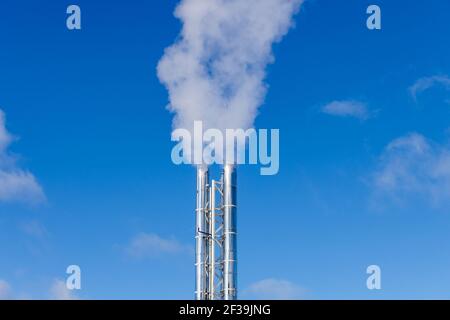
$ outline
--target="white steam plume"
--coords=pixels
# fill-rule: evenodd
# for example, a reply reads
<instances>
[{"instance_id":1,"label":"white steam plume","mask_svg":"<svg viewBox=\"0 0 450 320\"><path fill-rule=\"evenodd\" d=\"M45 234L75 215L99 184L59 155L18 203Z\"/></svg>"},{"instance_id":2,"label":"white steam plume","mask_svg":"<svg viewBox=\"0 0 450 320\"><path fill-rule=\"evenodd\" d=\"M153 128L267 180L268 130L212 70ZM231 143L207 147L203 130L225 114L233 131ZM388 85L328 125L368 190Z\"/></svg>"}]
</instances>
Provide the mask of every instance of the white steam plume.
<instances>
[{"instance_id":1,"label":"white steam plume","mask_svg":"<svg viewBox=\"0 0 450 320\"><path fill-rule=\"evenodd\" d=\"M182 21L183 27L178 40L166 50L157 67L159 79L169 90L169 110L175 113L173 127L192 130L194 121L201 120L205 129L212 128L223 129L251 128L257 114L257 109L263 102L267 89L264 83L266 65L274 61L272 50L273 43L281 40L293 23L293 17L304 0L182 0L176 9L175 16Z\"/></svg>"}]
</instances>

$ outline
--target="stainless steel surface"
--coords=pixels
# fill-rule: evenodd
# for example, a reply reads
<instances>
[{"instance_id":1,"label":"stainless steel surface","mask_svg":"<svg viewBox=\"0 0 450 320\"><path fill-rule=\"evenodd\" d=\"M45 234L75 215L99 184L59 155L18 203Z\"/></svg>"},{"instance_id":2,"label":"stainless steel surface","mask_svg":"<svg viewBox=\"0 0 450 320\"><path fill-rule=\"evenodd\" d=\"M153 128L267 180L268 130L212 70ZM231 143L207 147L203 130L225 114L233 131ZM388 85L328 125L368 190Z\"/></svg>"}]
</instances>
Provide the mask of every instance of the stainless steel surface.
<instances>
[{"instance_id":1,"label":"stainless steel surface","mask_svg":"<svg viewBox=\"0 0 450 320\"><path fill-rule=\"evenodd\" d=\"M224 300L233 300L237 298L237 245L236 241L237 233L237 224L236 220L237 206L237 199L236 195L237 187L237 179L236 170L233 165L225 165L223 169L223 225L224 229L223 250L223 296Z\"/></svg>"},{"instance_id":2,"label":"stainless steel surface","mask_svg":"<svg viewBox=\"0 0 450 320\"><path fill-rule=\"evenodd\" d=\"M208 203L208 194L209 172L207 167L197 167L197 184L196 207L196 231L195 235L196 243L196 256L195 260L196 276L195 296L196 300L206 300L207 288L206 267L207 250L208 246L206 233L209 231L206 222L206 218Z\"/></svg>"},{"instance_id":3,"label":"stainless steel surface","mask_svg":"<svg viewBox=\"0 0 450 320\"><path fill-rule=\"evenodd\" d=\"M216 259L215 254L216 224L215 226L216 207L215 205L216 181L212 180L210 189L209 204L210 209L209 212L209 231L210 235L209 240L209 267L208 272L209 288L208 296L209 300L215 300L215 273L216 269L215 260Z\"/></svg>"},{"instance_id":4,"label":"stainless steel surface","mask_svg":"<svg viewBox=\"0 0 450 320\"><path fill-rule=\"evenodd\" d=\"M196 221L196 287L195 296L197 300L233 300L237 298L237 249L236 245L237 229L236 225L237 201L236 195L237 185L236 168L230 164L223 167L221 181L209 180L209 172L207 167L198 167L197 172L197 198Z\"/></svg>"}]
</instances>

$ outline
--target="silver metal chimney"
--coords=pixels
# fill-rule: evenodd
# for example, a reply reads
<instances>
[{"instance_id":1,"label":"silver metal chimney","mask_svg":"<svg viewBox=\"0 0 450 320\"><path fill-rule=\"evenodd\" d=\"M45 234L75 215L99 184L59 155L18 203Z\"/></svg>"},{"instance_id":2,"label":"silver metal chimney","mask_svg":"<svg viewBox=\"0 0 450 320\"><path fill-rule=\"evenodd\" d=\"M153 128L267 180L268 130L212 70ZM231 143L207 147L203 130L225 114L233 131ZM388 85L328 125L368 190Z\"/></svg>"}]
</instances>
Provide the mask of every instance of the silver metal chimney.
<instances>
[{"instance_id":1,"label":"silver metal chimney","mask_svg":"<svg viewBox=\"0 0 450 320\"><path fill-rule=\"evenodd\" d=\"M224 300L233 300L237 298L237 279L236 275L237 271L237 245L236 241L237 231L236 215L237 211L237 199L236 195L237 189L237 177L235 167L232 165L225 165L223 169L223 215L224 238L223 245L224 249L223 262L223 282Z\"/></svg>"},{"instance_id":2,"label":"silver metal chimney","mask_svg":"<svg viewBox=\"0 0 450 320\"><path fill-rule=\"evenodd\" d=\"M207 167L199 167L197 169L197 184L196 207L196 231L195 235L196 243L196 255L195 259L196 277L196 283L195 294L196 300L205 300L207 292L206 264L207 252L207 237L208 227L206 222L206 218L208 207L208 194L209 172Z\"/></svg>"},{"instance_id":3,"label":"silver metal chimney","mask_svg":"<svg viewBox=\"0 0 450 320\"><path fill-rule=\"evenodd\" d=\"M237 232L236 220L237 206L237 178L235 166L231 165L225 165L222 170L221 181L209 180L209 172L207 167L197 167L197 174L196 236L196 285L195 296L197 300L232 300L237 299L237 248L236 244Z\"/></svg>"}]
</instances>

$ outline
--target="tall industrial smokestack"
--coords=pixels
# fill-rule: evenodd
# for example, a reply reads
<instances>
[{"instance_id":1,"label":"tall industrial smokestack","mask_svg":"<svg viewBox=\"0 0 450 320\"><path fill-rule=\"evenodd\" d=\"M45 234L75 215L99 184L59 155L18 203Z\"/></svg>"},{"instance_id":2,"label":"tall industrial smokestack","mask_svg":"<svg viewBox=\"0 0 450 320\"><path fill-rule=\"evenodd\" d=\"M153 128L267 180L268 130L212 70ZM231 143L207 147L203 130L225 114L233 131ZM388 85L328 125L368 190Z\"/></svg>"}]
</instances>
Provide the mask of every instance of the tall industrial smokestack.
<instances>
[{"instance_id":1,"label":"tall industrial smokestack","mask_svg":"<svg viewBox=\"0 0 450 320\"><path fill-rule=\"evenodd\" d=\"M259 106L264 102L267 86L264 82L266 75L266 66L274 61L271 45L280 41L293 25L293 17L304 0L261 0L257 1L229 0L180 0L174 15L182 21L182 29L174 44L167 48L157 67L158 76L169 92L169 110L175 113L173 124L174 129L185 129L193 133L196 121L202 121L203 128L220 130L252 128ZM232 165L224 165L221 181L209 181L208 167L197 167L196 244L196 299L237 299L236 211L236 168ZM195 143L193 150L191 146L184 146L186 158L195 153Z\"/></svg>"},{"instance_id":2,"label":"tall industrial smokestack","mask_svg":"<svg viewBox=\"0 0 450 320\"><path fill-rule=\"evenodd\" d=\"M196 216L196 257L195 261L196 273L196 285L195 296L196 300L233 300L237 298L237 229L236 224L237 202L237 182L235 165L224 165L220 181L209 180L209 172L207 167L201 166L197 167L197 193Z\"/></svg>"},{"instance_id":3,"label":"tall industrial smokestack","mask_svg":"<svg viewBox=\"0 0 450 320\"><path fill-rule=\"evenodd\" d=\"M237 176L235 166L231 165L225 165L223 169L223 213L224 237L223 276L223 281L224 300L233 300L237 298L237 215Z\"/></svg>"},{"instance_id":4,"label":"tall industrial smokestack","mask_svg":"<svg viewBox=\"0 0 450 320\"><path fill-rule=\"evenodd\" d=\"M207 236L208 228L207 224L208 200L209 169L205 166L199 166L197 169L197 185L196 208L196 231L195 235L196 243L196 254L195 258L196 276L196 281L195 294L196 300L205 300L207 292L206 264L207 254Z\"/></svg>"}]
</instances>

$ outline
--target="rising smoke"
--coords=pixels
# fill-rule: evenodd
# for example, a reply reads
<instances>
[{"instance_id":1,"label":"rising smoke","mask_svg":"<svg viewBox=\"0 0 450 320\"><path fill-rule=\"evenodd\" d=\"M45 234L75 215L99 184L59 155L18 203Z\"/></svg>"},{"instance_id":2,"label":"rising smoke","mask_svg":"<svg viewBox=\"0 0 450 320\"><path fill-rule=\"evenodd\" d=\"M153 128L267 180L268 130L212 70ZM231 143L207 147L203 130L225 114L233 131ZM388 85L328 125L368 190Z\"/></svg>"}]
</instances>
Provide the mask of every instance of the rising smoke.
<instances>
[{"instance_id":1,"label":"rising smoke","mask_svg":"<svg viewBox=\"0 0 450 320\"><path fill-rule=\"evenodd\" d=\"M293 16L299 10L302 0L182 0L176 9L175 16L181 20L183 25L179 38L173 45L167 48L157 68L159 78L169 91L169 110L175 113L173 127L191 130L195 120L202 120L205 128L230 129L245 129L253 127L258 108L263 102L267 88L264 82L266 65L275 61L271 51L273 43L280 41L293 24Z\"/></svg>"}]
</instances>

